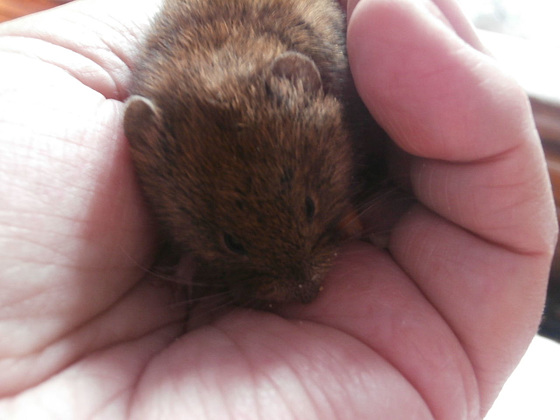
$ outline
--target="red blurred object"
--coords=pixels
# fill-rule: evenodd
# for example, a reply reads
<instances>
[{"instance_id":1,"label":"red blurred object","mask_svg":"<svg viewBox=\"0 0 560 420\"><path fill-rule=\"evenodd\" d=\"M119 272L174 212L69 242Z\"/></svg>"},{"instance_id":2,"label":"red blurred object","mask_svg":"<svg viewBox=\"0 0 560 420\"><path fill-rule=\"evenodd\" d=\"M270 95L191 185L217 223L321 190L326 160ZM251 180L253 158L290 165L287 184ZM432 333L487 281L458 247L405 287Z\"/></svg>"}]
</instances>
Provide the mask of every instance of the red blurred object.
<instances>
[{"instance_id":1,"label":"red blurred object","mask_svg":"<svg viewBox=\"0 0 560 420\"><path fill-rule=\"evenodd\" d=\"M59 5L64 2L52 0L0 0L0 23L9 20L32 13L47 9Z\"/></svg>"}]
</instances>

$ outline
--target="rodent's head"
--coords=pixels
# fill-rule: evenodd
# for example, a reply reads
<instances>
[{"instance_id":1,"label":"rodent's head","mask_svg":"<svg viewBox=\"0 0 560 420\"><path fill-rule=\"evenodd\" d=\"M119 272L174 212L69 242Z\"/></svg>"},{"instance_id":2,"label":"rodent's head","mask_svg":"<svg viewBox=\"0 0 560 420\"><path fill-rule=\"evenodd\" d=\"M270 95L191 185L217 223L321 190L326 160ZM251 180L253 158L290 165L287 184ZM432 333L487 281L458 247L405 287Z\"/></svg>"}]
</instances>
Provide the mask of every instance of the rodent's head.
<instances>
[{"instance_id":1,"label":"rodent's head","mask_svg":"<svg viewBox=\"0 0 560 420\"><path fill-rule=\"evenodd\" d=\"M232 295L238 302L247 303L254 301L276 302L311 301L318 293L324 273L330 265L342 235L344 217L351 213L350 192L352 153L349 136L342 120L342 110L339 101L322 90L320 73L313 62L301 54L286 52L266 67L232 83L225 80L217 86L206 86L197 92L169 92L165 101L134 96L129 101L125 117L125 130L132 147L132 154L143 189L158 218L177 244L192 252L203 265L228 285Z\"/></svg>"}]
</instances>

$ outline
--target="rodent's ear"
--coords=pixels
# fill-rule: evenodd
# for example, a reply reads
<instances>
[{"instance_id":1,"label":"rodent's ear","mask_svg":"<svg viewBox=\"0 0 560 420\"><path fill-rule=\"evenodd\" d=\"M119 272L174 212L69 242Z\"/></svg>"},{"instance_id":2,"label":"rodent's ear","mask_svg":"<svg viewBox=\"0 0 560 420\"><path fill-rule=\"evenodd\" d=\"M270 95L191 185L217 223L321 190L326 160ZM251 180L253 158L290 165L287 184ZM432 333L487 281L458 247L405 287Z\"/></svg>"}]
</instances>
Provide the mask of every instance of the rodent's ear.
<instances>
[{"instance_id":1,"label":"rodent's ear","mask_svg":"<svg viewBox=\"0 0 560 420\"><path fill-rule=\"evenodd\" d=\"M308 57L300 53L289 51L276 58L272 64L271 69L272 75L285 78L296 84L300 81L305 89L312 92L318 91L322 89L321 75L315 63Z\"/></svg>"},{"instance_id":2,"label":"rodent's ear","mask_svg":"<svg viewBox=\"0 0 560 420\"><path fill-rule=\"evenodd\" d=\"M125 104L126 108L124 118L124 127L125 133L129 141L134 142L140 142L147 143L156 141L161 123L159 108L150 100L142 96L132 95Z\"/></svg>"}]
</instances>

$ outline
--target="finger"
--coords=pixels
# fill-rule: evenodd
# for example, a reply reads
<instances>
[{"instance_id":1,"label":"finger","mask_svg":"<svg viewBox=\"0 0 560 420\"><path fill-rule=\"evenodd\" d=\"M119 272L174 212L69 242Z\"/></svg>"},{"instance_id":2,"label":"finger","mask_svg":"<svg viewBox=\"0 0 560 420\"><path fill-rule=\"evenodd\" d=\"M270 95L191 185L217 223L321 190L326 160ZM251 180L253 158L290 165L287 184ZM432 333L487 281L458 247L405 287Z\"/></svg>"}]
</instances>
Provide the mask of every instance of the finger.
<instances>
[{"instance_id":1,"label":"finger","mask_svg":"<svg viewBox=\"0 0 560 420\"><path fill-rule=\"evenodd\" d=\"M420 3L443 22L454 29L455 32L466 42L475 48L481 51L486 50L478 37L473 26L464 16L459 6L455 0L424 0L418 3ZM362 0L340 0L341 6L347 11L347 15L350 17L356 6Z\"/></svg>"},{"instance_id":2,"label":"finger","mask_svg":"<svg viewBox=\"0 0 560 420\"><path fill-rule=\"evenodd\" d=\"M427 206L448 219L489 240L523 252L548 251L555 238L555 229L544 222L554 213L542 152L525 95L518 85L498 70L494 62L462 41L451 29L426 9L422 9L414 2L361 1L350 22L348 44L351 64L358 88L370 110L400 147L412 155L427 158L413 162L411 178L416 195Z\"/></svg>"},{"instance_id":3,"label":"finger","mask_svg":"<svg viewBox=\"0 0 560 420\"><path fill-rule=\"evenodd\" d=\"M551 195L541 149L525 95L517 84L498 70L493 60L470 47L436 16L414 2L402 1L408 7L398 7L399 2L363 1L357 5L361 10L350 23L348 45L351 63L357 86L369 108L399 146L409 153L430 160L417 160L412 169L412 179L417 197L437 213L487 239L524 252L548 251L555 238L555 228L541 222L553 214Z\"/></svg>"},{"instance_id":4,"label":"finger","mask_svg":"<svg viewBox=\"0 0 560 420\"><path fill-rule=\"evenodd\" d=\"M497 72L493 60L473 49L456 35L452 28L426 8L413 1L365 1L358 3L359 13L354 13L349 23L348 46L351 65L357 86L370 109L401 147L414 155L439 159L466 161L492 156L510 148L525 137L529 118L526 113L526 103L518 99L524 92L504 74ZM505 136L492 136L494 125L500 126L507 122ZM523 118L511 127L511 113ZM394 12L399 8L404 9L399 13Z\"/></svg>"},{"instance_id":5,"label":"finger","mask_svg":"<svg viewBox=\"0 0 560 420\"><path fill-rule=\"evenodd\" d=\"M493 61L462 40L448 23L423 3L408 1L363 1L357 4L349 21L348 46L350 62L358 89L369 109L401 148L415 157L411 163L411 184L416 197L430 212L420 206L410 212L397 227L390 246L392 254L449 323L465 347L478 375L484 404L488 404L535 331L542 305L548 267L557 230L544 160L525 95L516 83L499 71Z\"/></svg>"}]
</instances>

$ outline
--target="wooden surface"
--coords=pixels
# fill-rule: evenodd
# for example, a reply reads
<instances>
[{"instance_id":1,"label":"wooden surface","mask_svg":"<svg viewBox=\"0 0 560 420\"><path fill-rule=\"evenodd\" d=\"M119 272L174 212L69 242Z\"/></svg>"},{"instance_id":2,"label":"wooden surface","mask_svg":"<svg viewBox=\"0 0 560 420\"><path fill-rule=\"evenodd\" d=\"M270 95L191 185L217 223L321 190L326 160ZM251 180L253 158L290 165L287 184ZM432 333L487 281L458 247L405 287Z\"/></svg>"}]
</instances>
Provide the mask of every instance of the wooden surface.
<instances>
[{"instance_id":1,"label":"wooden surface","mask_svg":"<svg viewBox=\"0 0 560 420\"><path fill-rule=\"evenodd\" d=\"M560 116L554 121L550 120L553 126L553 131L557 135L546 137L542 137L546 131L547 134L551 128L548 124L541 128L538 132L543 132L541 136L544 148L553 190L557 213L560 214ZM560 242L556 248L556 253L551 270L551 281L560 285ZM556 106L555 112L560 115L560 104ZM537 119L539 110L534 110L535 116Z\"/></svg>"},{"instance_id":2,"label":"wooden surface","mask_svg":"<svg viewBox=\"0 0 560 420\"><path fill-rule=\"evenodd\" d=\"M560 98L555 98L555 100L540 100L535 97L531 97L531 103L538 130L542 140L545 151L553 188L557 209L560 209ZM0 22L15 18L23 15L39 11L67 2L68 0L0 0ZM560 248L559 246L552 270L552 280L560 283ZM503 48L504 52L509 48ZM557 80L555 75L554 80Z\"/></svg>"},{"instance_id":3,"label":"wooden surface","mask_svg":"<svg viewBox=\"0 0 560 420\"><path fill-rule=\"evenodd\" d=\"M63 1L47 0L0 0L0 22L6 21L21 16L50 8L63 3Z\"/></svg>"}]
</instances>

